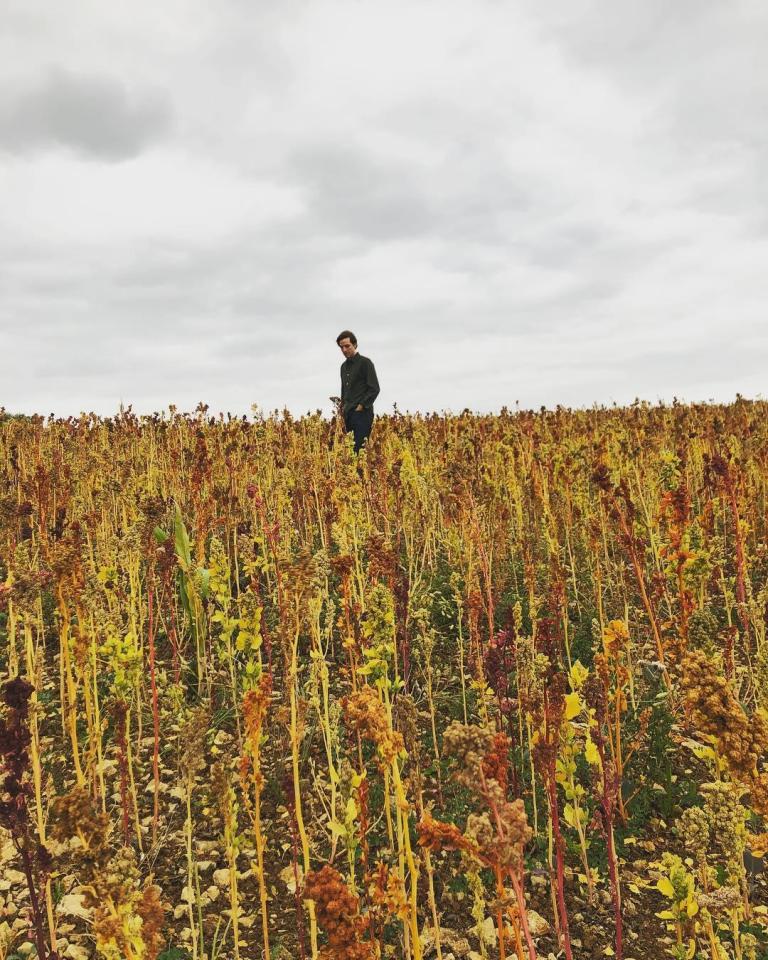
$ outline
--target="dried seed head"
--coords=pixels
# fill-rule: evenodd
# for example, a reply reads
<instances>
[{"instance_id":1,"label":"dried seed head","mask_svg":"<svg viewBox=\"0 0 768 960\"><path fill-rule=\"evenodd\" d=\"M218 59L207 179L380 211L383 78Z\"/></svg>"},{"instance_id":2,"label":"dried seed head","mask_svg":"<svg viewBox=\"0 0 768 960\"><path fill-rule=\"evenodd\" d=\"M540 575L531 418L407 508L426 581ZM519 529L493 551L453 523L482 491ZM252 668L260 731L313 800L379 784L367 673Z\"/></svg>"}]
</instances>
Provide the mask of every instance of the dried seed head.
<instances>
[{"instance_id":1,"label":"dried seed head","mask_svg":"<svg viewBox=\"0 0 768 960\"><path fill-rule=\"evenodd\" d=\"M493 748L494 728L463 724L458 721L453 721L444 732L443 745L444 753L456 760L456 780L471 790L477 791L483 779L483 761Z\"/></svg>"},{"instance_id":2,"label":"dried seed head","mask_svg":"<svg viewBox=\"0 0 768 960\"><path fill-rule=\"evenodd\" d=\"M304 897L314 901L318 920L328 937L328 945L319 952L319 960L376 960L375 945L362 939L366 934L370 925L369 919L360 915L359 898L350 891L340 874L332 867L325 865L318 871L312 871L306 875Z\"/></svg>"},{"instance_id":3,"label":"dried seed head","mask_svg":"<svg viewBox=\"0 0 768 960\"><path fill-rule=\"evenodd\" d=\"M386 709L373 688L365 685L362 689L344 698L343 705L346 720L353 729L358 731L363 738L375 743L384 762L391 765L399 754L404 751L404 742L401 733L390 729Z\"/></svg>"}]
</instances>

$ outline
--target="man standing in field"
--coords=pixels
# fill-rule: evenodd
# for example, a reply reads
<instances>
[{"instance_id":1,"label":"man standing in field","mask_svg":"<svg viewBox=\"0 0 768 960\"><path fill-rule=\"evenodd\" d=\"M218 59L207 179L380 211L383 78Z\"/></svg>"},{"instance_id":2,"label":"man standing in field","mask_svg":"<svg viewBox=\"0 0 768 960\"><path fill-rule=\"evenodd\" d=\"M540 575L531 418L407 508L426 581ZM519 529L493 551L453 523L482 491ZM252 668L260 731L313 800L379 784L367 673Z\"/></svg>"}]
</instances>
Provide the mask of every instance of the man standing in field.
<instances>
[{"instance_id":1,"label":"man standing in field","mask_svg":"<svg viewBox=\"0 0 768 960\"><path fill-rule=\"evenodd\" d=\"M357 338L351 331L345 330L337 337L336 341L345 357L341 367L341 407L346 431L354 433L354 449L356 454L370 435L374 417L373 404L380 391L379 385L374 365L370 359L359 354L357 347Z\"/></svg>"}]
</instances>

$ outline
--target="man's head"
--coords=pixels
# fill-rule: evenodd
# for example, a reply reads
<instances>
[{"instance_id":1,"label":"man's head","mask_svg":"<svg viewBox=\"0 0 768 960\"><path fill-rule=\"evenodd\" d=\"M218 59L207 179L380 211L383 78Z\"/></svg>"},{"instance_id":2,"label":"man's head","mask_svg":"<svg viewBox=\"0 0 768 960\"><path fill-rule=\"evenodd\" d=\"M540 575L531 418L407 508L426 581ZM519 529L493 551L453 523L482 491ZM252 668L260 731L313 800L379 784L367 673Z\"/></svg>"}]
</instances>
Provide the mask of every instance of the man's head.
<instances>
[{"instance_id":1,"label":"man's head","mask_svg":"<svg viewBox=\"0 0 768 960\"><path fill-rule=\"evenodd\" d=\"M357 352L357 338L351 331L345 330L340 333L336 339L336 341L346 358L354 356Z\"/></svg>"}]
</instances>

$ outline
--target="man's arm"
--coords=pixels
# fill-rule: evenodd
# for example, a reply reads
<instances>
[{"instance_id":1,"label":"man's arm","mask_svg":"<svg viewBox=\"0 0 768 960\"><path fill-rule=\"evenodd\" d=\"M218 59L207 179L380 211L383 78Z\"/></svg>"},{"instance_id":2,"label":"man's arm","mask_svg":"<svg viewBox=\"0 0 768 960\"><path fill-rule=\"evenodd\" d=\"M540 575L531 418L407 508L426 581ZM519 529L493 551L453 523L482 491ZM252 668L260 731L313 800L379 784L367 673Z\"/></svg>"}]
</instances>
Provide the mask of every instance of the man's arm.
<instances>
[{"instance_id":1,"label":"man's arm","mask_svg":"<svg viewBox=\"0 0 768 960\"><path fill-rule=\"evenodd\" d=\"M365 382L366 388L361 403L364 408L370 408L380 392L380 388L373 362L367 358L366 369L366 377Z\"/></svg>"}]
</instances>

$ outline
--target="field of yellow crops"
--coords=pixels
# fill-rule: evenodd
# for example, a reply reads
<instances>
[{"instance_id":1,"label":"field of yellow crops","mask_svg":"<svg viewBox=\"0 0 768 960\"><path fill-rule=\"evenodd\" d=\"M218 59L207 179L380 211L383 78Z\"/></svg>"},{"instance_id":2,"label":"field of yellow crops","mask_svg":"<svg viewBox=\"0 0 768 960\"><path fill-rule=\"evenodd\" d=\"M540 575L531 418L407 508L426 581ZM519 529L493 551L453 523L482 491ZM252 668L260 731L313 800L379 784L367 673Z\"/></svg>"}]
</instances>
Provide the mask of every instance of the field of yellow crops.
<instances>
[{"instance_id":1,"label":"field of yellow crops","mask_svg":"<svg viewBox=\"0 0 768 960\"><path fill-rule=\"evenodd\" d=\"M728 406L682 404L474 415L379 417L370 444L358 458L334 424L321 417L211 418L202 406L192 415L0 419L0 957L132 960L459 958L766 958L768 897L762 871L768 809L768 403L740 400Z\"/></svg>"}]
</instances>

